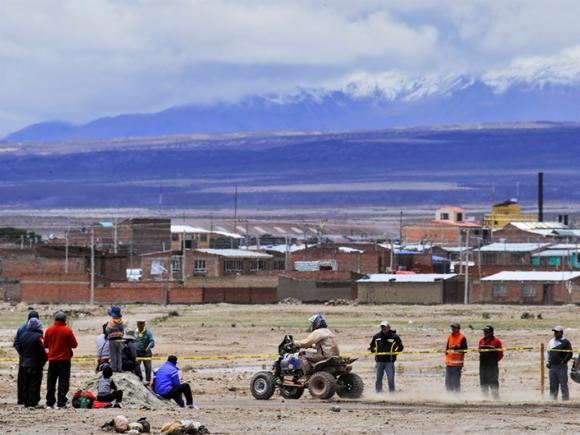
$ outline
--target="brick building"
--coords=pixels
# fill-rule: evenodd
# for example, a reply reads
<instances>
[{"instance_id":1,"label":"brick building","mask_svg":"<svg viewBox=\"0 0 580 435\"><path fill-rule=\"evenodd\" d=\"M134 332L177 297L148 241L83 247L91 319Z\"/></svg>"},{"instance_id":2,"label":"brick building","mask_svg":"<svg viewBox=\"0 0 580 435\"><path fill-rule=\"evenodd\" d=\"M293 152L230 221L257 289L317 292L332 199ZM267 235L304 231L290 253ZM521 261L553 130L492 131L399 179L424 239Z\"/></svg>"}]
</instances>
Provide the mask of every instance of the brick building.
<instances>
[{"instance_id":1,"label":"brick building","mask_svg":"<svg viewBox=\"0 0 580 435\"><path fill-rule=\"evenodd\" d=\"M504 228L493 232L493 241L499 241L506 240L510 242L547 243L571 243L580 242L580 229L571 228L561 222L512 222L502 227Z\"/></svg>"},{"instance_id":2,"label":"brick building","mask_svg":"<svg viewBox=\"0 0 580 435\"><path fill-rule=\"evenodd\" d=\"M468 230L469 232L471 245L475 246L489 239L489 230L485 230L480 222L468 220L464 209L459 207L451 206L446 206L436 210L434 219L430 221L426 221L403 226L402 231L403 244L420 243L427 243L433 245L444 245L461 246L465 245Z\"/></svg>"},{"instance_id":3,"label":"brick building","mask_svg":"<svg viewBox=\"0 0 580 435\"><path fill-rule=\"evenodd\" d=\"M507 266L532 265L532 257L534 254L542 251L549 247L549 243L515 243L499 242L483 246L474 252L472 257L476 263L485 266Z\"/></svg>"},{"instance_id":4,"label":"brick building","mask_svg":"<svg viewBox=\"0 0 580 435\"><path fill-rule=\"evenodd\" d=\"M290 263L293 270L297 270L297 263L306 262L317 262L323 264L322 269L333 270L337 272L354 272L363 274L384 272L390 255L388 251L378 245L371 250L365 250L354 248L332 245L324 245L320 246L316 246L290 253Z\"/></svg>"},{"instance_id":5,"label":"brick building","mask_svg":"<svg viewBox=\"0 0 580 435\"><path fill-rule=\"evenodd\" d=\"M166 251L143 254L141 258L141 266L144 280L182 280L197 276L214 278L230 275L247 275L273 272L273 256L265 253L246 250L230 249L195 249L186 251L184 256L181 251Z\"/></svg>"},{"instance_id":6,"label":"brick building","mask_svg":"<svg viewBox=\"0 0 580 435\"><path fill-rule=\"evenodd\" d=\"M580 272L552 271L504 271L481 279L481 285L479 289L474 288L472 294L472 303L511 303L534 304L559 304L580 303Z\"/></svg>"},{"instance_id":7,"label":"brick building","mask_svg":"<svg viewBox=\"0 0 580 435\"><path fill-rule=\"evenodd\" d=\"M462 281L457 280L457 275L453 274L372 274L367 277L357 281L358 293L357 300L361 303L382 304L386 303L399 304L430 304L453 303L463 303L463 292Z\"/></svg>"},{"instance_id":8,"label":"brick building","mask_svg":"<svg viewBox=\"0 0 580 435\"><path fill-rule=\"evenodd\" d=\"M238 248L244 237L238 234L223 231L213 230L208 230L203 228L186 225L171 225L171 250L192 249L206 249L210 248L217 249Z\"/></svg>"},{"instance_id":9,"label":"brick building","mask_svg":"<svg viewBox=\"0 0 580 435\"><path fill-rule=\"evenodd\" d=\"M306 302L325 302L334 299L348 299L352 300L356 299L356 280L362 278L363 275L351 272L316 271L314 272L287 272L280 274L279 278L277 296L278 300L290 297Z\"/></svg>"}]
</instances>

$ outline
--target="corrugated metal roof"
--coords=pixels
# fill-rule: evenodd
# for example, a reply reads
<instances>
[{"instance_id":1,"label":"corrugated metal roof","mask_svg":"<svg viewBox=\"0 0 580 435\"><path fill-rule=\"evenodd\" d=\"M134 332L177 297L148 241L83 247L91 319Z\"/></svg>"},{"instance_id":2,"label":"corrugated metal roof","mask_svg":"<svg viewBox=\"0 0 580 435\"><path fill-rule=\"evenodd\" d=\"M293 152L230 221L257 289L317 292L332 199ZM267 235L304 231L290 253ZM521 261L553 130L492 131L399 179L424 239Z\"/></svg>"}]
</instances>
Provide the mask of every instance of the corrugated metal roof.
<instances>
[{"instance_id":1,"label":"corrugated metal roof","mask_svg":"<svg viewBox=\"0 0 580 435\"><path fill-rule=\"evenodd\" d=\"M264 253L257 252L249 250L231 249L196 249L195 252L199 252L208 254L215 255L232 258L272 258L272 255Z\"/></svg>"},{"instance_id":2,"label":"corrugated metal roof","mask_svg":"<svg viewBox=\"0 0 580 435\"><path fill-rule=\"evenodd\" d=\"M535 230L545 230L564 229L569 228L562 223L558 222L519 222L511 222L509 223L519 229L526 231Z\"/></svg>"},{"instance_id":3,"label":"corrugated metal roof","mask_svg":"<svg viewBox=\"0 0 580 435\"><path fill-rule=\"evenodd\" d=\"M580 277L580 272L556 271L505 271L486 277L482 278L482 281L486 281L490 282L495 281L534 281L557 282L566 281Z\"/></svg>"},{"instance_id":4,"label":"corrugated metal roof","mask_svg":"<svg viewBox=\"0 0 580 435\"><path fill-rule=\"evenodd\" d=\"M307 247L304 245L290 245L280 244L278 245L262 245L259 247L255 245L247 247L250 250L263 250L276 252L281 253L302 251Z\"/></svg>"},{"instance_id":5,"label":"corrugated metal roof","mask_svg":"<svg viewBox=\"0 0 580 435\"><path fill-rule=\"evenodd\" d=\"M413 283L432 282L449 279L458 275L454 274L371 274L367 276L369 277L356 281L360 283L372 283L374 282L379 283L384 282Z\"/></svg>"},{"instance_id":6,"label":"corrugated metal roof","mask_svg":"<svg viewBox=\"0 0 580 435\"><path fill-rule=\"evenodd\" d=\"M237 239L241 239L244 237L238 234L225 231L216 230L212 231L199 227L194 227L187 225L171 225L171 233L175 234L179 234L184 233L188 234L209 233L221 235L225 237L233 238Z\"/></svg>"},{"instance_id":7,"label":"corrugated metal roof","mask_svg":"<svg viewBox=\"0 0 580 435\"><path fill-rule=\"evenodd\" d=\"M549 249L532 255L532 257L566 257L574 254L580 252L580 250L560 249L562 250L554 249Z\"/></svg>"},{"instance_id":8,"label":"corrugated metal roof","mask_svg":"<svg viewBox=\"0 0 580 435\"><path fill-rule=\"evenodd\" d=\"M363 253L364 251L362 250L349 247L339 247L338 250L339 252L346 253Z\"/></svg>"},{"instance_id":9,"label":"corrugated metal roof","mask_svg":"<svg viewBox=\"0 0 580 435\"><path fill-rule=\"evenodd\" d=\"M480 248L480 252L529 252L541 249L549 246L549 243L503 243L500 242L487 245Z\"/></svg>"}]
</instances>

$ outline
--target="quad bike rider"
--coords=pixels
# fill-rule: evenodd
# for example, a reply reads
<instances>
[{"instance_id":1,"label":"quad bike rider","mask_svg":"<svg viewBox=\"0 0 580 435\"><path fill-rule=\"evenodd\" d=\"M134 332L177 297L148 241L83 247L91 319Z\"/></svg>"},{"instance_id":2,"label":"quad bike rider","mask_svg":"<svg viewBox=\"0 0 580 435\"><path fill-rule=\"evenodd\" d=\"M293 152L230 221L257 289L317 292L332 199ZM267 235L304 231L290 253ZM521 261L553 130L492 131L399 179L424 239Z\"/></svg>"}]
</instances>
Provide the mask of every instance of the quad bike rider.
<instances>
[{"instance_id":1,"label":"quad bike rider","mask_svg":"<svg viewBox=\"0 0 580 435\"><path fill-rule=\"evenodd\" d=\"M252 394L256 399L263 400L269 399L277 387L282 397L289 399L297 399L301 397L305 389L308 389L313 397L325 400L329 399L336 393L342 398L355 399L361 397L364 387L362 379L357 375L351 372L353 363L356 359L340 357L338 347L334 339L334 335L327 327L325 318L321 314L310 317L311 332L306 339L294 342L292 335L286 335L278 348L279 358L274 362L272 371L263 371L255 374L250 385ZM315 346L309 352L299 350Z\"/></svg>"},{"instance_id":2,"label":"quad bike rider","mask_svg":"<svg viewBox=\"0 0 580 435\"><path fill-rule=\"evenodd\" d=\"M323 360L333 357L337 357L341 354L335 340L335 336L328 328L325 317L321 314L317 314L312 316L308 319L310 323L310 334L304 339L293 342L299 348L305 348L308 350L300 352L299 358L304 375L306 376L311 374L313 365ZM313 352L312 348L316 349Z\"/></svg>"}]
</instances>

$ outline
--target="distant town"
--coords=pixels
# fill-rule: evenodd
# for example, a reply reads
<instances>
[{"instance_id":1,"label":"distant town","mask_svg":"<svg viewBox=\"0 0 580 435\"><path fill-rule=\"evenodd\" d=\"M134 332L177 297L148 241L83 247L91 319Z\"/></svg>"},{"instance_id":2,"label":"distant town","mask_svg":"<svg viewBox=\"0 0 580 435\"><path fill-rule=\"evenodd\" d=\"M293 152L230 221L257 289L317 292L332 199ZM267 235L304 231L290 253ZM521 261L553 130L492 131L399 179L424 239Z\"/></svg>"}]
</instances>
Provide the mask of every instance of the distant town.
<instances>
[{"instance_id":1,"label":"distant town","mask_svg":"<svg viewBox=\"0 0 580 435\"><path fill-rule=\"evenodd\" d=\"M454 205L444 205L434 210L432 219L400 225L398 237L389 239L360 233L332 234L323 225L287 224L262 225L235 218L235 226L228 228L212 221L208 229L161 217L101 221L79 228L69 228L61 235L42 236L26 229L3 227L0 231L0 297L9 302L44 303L149 303L164 304L187 303L273 303L287 299L305 302L354 301L361 303L401 303L405 304L482 303L561 304L580 302L580 229L574 227L567 214L557 214L555 219L545 219L543 209L543 181L540 173L538 183L538 207L536 211L524 213L516 198L492 205L481 221L471 217L467 209Z\"/></svg>"}]
</instances>

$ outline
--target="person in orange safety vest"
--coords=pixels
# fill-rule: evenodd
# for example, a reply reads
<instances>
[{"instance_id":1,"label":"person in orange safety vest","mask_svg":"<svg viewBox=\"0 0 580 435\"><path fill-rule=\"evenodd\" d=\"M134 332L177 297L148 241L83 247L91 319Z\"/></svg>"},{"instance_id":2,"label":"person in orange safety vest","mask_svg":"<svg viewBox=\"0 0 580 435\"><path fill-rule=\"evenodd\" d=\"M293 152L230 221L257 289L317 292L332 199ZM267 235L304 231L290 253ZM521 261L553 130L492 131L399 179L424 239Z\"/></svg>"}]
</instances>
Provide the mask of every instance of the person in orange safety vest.
<instances>
[{"instance_id":1,"label":"person in orange safety vest","mask_svg":"<svg viewBox=\"0 0 580 435\"><path fill-rule=\"evenodd\" d=\"M461 384L461 375L464 364L465 351L467 350L467 342L465 337L461 332L461 328L459 323L452 323L450 333L448 337L446 349L446 364L445 383L447 391L452 392L460 392Z\"/></svg>"}]
</instances>

